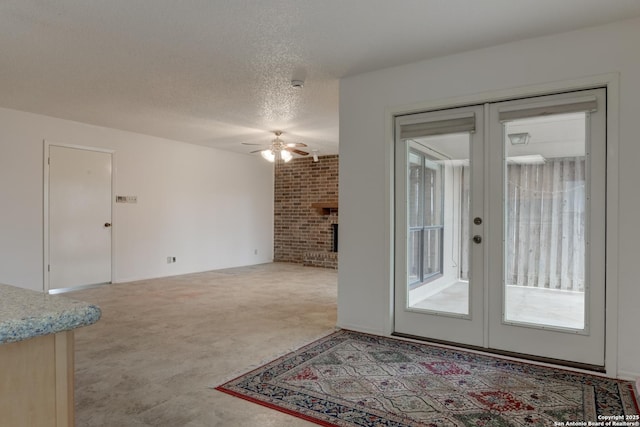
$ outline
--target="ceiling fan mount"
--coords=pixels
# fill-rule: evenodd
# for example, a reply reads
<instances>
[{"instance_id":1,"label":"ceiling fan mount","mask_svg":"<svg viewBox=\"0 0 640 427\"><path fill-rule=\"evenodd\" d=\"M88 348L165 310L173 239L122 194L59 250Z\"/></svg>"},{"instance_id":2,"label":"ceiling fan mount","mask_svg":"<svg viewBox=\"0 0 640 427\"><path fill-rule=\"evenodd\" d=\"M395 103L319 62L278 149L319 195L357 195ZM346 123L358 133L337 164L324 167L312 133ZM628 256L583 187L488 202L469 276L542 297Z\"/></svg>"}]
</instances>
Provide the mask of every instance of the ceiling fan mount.
<instances>
[{"instance_id":1,"label":"ceiling fan mount","mask_svg":"<svg viewBox=\"0 0 640 427\"><path fill-rule=\"evenodd\" d=\"M297 148L307 147L307 145L299 142L295 143L285 143L280 137L284 132L280 130L273 131L275 137L269 145L257 150L251 151L251 153L261 153L262 157L271 162L277 162L281 161L288 162L293 158L293 154L301 156L308 156L310 153ZM245 145L261 145L263 144L243 143Z\"/></svg>"}]
</instances>

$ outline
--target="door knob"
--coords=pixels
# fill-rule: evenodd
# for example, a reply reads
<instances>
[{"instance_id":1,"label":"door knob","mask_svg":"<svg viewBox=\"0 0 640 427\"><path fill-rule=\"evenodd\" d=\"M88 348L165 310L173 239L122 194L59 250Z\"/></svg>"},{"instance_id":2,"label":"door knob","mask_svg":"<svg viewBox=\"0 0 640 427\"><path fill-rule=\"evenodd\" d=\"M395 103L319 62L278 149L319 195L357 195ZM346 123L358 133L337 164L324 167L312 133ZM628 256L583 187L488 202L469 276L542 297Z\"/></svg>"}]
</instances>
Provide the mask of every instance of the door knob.
<instances>
[{"instance_id":1,"label":"door knob","mask_svg":"<svg viewBox=\"0 0 640 427\"><path fill-rule=\"evenodd\" d=\"M111 223L107 222L104 224L104 227L109 228L107 227L111 227Z\"/></svg>"},{"instance_id":2,"label":"door knob","mask_svg":"<svg viewBox=\"0 0 640 427\"><path fill-rule=\"evenodd\" d=\"M482 237L480 235L477 235L473 236L473 242L477 244L480 244L482 241Z\"/></svg>"},{"instance_id":3,"label":"door knob","mask_svg":"<svg viewBox=\"0 0 640 427\"><path fill-rule=\"evenodd\" d=\"M475 225L481 225L482 223L482 219L479 217L475 217L473 221Z\"/></svg>"}]
</instances>

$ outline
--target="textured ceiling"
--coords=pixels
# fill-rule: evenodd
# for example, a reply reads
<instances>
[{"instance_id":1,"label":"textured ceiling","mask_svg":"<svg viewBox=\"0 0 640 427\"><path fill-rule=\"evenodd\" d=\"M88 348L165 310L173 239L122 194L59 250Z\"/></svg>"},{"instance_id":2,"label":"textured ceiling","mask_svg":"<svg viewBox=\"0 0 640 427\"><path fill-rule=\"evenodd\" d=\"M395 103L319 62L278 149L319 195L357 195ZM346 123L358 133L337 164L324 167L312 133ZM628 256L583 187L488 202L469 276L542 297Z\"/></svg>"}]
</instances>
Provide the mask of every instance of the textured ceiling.
<instances>
[{"instance_id":1,"label":"textured ceiling","mask_svg":"<svg viewBox=\"0 0 640 427\"><path fill-rule=\"evenodd\" d=\"M303 141L323 154L337 153L339 78L423 59L640 16L639 0L185 0L1 0L0 5L0 106L241 152L251 151L240 142L270 142L272 130L283 129L285 142ZM303 90L290 87L291 79L306 80Z\"/></svg>"}]
</instances>

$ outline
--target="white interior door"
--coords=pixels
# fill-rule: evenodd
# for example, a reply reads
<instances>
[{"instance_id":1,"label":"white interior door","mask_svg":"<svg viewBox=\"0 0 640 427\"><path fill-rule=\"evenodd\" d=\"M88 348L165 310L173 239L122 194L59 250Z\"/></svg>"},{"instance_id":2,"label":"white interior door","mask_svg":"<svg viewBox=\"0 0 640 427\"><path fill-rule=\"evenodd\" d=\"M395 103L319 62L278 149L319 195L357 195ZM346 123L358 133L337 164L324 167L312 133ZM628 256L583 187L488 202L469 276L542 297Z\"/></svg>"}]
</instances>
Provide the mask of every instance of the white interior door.
<instances>
[{"instance_id":1,"label":"white interior door","mask_svg":"<svg viewBox=\"0 0 640 427\"><path fill-rule=\"evenodd\" d=\"M395 254L395 333L457 343L599 368L604 366L605 326L606 89L591 90L487 104L479 106L396 117Z\"/></svg>"},{"instance_id":2,"label":"white interior door","mask_svg":"<svg viewBox=\"0 0 640 427\"><path fill-rule=\"evenodd\" d=\"M112 153L51 145L49 149L49 266L49 291L111 282L111 239Z\"/></svg>"},{"instance_id":3,"label":"white interior door","mask_svg":"<svg viewBox=\"0 0 640 427\"><path fill-rule=\"evenodd\" d=\"M490 157L489 178L490 197L489 228L492 237L486 241L490 255L489 286L489 347L496 349L596 366L604 366L605 319L606 105L606 89L585 91L498 103L490 105L490 142L494 153L502 154Z\"/></svg>"},{"instance_id":4,"label":"white interior door","mask_svg":"<svg viewBox=\"0 0 640 427\"><path fill-rule=\"evenodd\" d=\"M484 309L484 253L480 244L471 244L473 236L482 239L484 158L483 135L483 106L476 106L437 112L404 116L396 118L396 179L395 196L396 242L395 333L480 346L485 346Z\"/></svg>"}]
</instances>

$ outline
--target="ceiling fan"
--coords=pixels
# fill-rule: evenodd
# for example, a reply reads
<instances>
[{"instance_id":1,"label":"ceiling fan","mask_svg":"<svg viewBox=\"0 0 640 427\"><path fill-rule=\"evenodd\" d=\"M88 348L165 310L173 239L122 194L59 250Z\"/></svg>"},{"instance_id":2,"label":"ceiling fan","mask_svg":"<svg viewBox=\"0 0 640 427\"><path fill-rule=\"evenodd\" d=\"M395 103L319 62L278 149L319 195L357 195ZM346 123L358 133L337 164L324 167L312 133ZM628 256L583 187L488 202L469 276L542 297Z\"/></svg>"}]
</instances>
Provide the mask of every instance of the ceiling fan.
<instances>
[{"instance_id":1,"label":"ceiling fan","mask_svg":"<svg viewBox=\"0 0 640 427\"><path fill-rule=\"evenodd\" d=\"M303 143L286 143L282 140L280 138L283 132L278 130L273 132L275 134L276 138L272 140L271 144L267 147L252 151L250 153L255 153L260 152L263 158L271 162L283 161L286 162L290 161L293 157L292 153L302 156L306 156L310 153L297 148L306 147L308 146ZM261 145L263 144L247 143L242 143L245 145Z\"/></svg>"}]
</instances>

